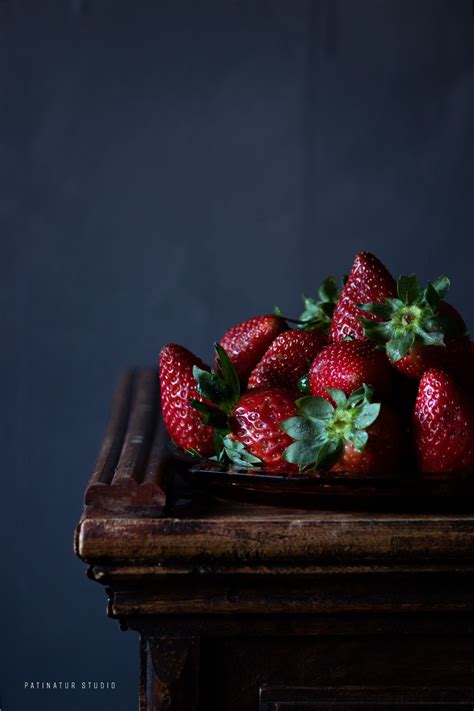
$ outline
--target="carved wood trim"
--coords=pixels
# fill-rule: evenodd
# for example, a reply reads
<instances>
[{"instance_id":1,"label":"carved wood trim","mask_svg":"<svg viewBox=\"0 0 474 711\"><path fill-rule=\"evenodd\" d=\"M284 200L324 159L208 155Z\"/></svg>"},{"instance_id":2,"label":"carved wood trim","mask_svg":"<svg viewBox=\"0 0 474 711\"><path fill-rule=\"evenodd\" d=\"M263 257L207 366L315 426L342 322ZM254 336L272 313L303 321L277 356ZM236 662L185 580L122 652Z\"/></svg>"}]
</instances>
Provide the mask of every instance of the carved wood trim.
<instances>
[{"instance_id":1,"label":"carved wood trim","mask_svg":"<svg viewBox=\"0 0 474 711\"><path fill-rule=\"evenodd\" d=\"M194 637L172 638L155 638L142 635L140 644L141 656L140 711L198 711L199 677L199 639Z\"/></svg>"}]
</instances>

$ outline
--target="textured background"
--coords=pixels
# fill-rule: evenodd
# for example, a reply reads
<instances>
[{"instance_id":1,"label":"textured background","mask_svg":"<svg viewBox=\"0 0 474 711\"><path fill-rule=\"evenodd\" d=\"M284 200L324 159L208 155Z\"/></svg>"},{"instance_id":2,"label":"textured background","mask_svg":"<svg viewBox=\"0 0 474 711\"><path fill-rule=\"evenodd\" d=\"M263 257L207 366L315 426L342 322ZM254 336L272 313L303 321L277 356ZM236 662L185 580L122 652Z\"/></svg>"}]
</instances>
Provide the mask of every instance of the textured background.
<instances>
[{"instance_id":1,"label":"textured background","mask_svg":"<svg viewBox=\"0 0 474 711\"><path fill-rule=\"evenodd\" d=\"M212 341L231 323L279 305L296 314L301 290L312 294L325 274L346 272L357 249L373 249L395 273L416 271L425 279L446 271L454 281L452 297L474 329L472 290L474 154L474 26L471 0L202 0L132 1L0 0L0 176L2 335L2 525L2 640L5 652L0 683L3 711L128 710L136 707L138 639L105 618L103 591L86 580L84 567L72 554L72 533L81 511L82 492L97 451L116 374L125 365L154 363L161 344L175 339L208 358ZM116 680L120 691L70 694L23 691L24 680Z\"/></svg>"}]
</instances>

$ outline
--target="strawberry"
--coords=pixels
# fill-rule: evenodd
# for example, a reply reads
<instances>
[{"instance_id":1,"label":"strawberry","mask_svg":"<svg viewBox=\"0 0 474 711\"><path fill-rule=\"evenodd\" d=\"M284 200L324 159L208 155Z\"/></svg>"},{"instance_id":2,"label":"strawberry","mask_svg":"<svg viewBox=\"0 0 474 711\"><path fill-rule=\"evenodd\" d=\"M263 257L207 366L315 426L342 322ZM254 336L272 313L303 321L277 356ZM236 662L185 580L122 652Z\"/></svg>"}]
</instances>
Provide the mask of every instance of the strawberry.
<instances>
[{"instance_id":1,"label":"strawberry","mask_svg":"<svg viewBox=\"0 0 474 711\"><path fill-rule=\"evenodd\" d=\"M331 470L334 473L366 473L383 475L387 473L392 473L397 471L399 467L401 437L399 420L393 410L384 404L381 408L379 416L367 431L369 440L367 445L361 452L353 442L346 443L341 456Z\"/></svg>"},{"instance_id":2,"label":"strawberry","mask_svg":"<svg viewBox=\"0 0 474 711\"><path fill-rule=\"evenodd\" d=\"M332 388L341 390L347 395L361 387L365 383L371 385L380 397L390 396L392 388L393 375L385 353L376 350L371 343L360 341L343 341L330 344L320 352L311 365L309 376L310 382L310 390L313 395L331 400L327 389Z\"/></svg>"},{"instance_id":3,"label":"strawberry","mask_svg":"<svg viewBox=\"0 0 474 711\"><path fill-rule=\"evenodd\" d=\"M232 443L243 445L247 451L263 464L266 471L273 472L290 472L297 471L297 466L289 463L283 459L283 453L293 440L281 429L280 422L296 415L295 392L281 388L263 388L247 392L240 398L233 411L230 423L231 433L228 438Z\"/></svg>"},{"instance_id":4,"label":"strawberry","mask_svg":"<svg viewBox=\"0 0 474 711\"><path fill-rule=\"evenodd\" d=\"M208 371L207 366L197 357L184 347L174 344L168 344L162 348L159 361L159 371L161 394L161 402L164 423L170 437L176 445L186 450L194 451L203 456L211 456L214 451L214 430L203 423L197 411L191 406L191 400L202 400L196 389L196 385L193 375L193 366Z\"/></svg>"},{"instance_id":5,"label":"strawberry","mask_svg":"<svg viewBox=\"0 0 474 711\"><path fill-rule=\"evenodd\" d=\"M240 396L240 385L236 370L223 348L216 343L216 369L210 372L195 367L193 372L197 383L197 390L202 398L200 402L194 401L193 404L200 413L205 424L213 427L216 433L215 437L218 461L230 463L233 467L249 470L259 468L270 472L296 471L296 467L289 465L281 456L292 440L280 429L279 422L296 414L295 400L297 396L295 392L281 388L265 388L255 389Z\"/></svg>"},{"instance_id":6,"label":"strawberry","mask_svg":"<svg viewBox=\"0 0 474 711\"><path fill-rule=\"evenodd\" d=\"M383 322L361 319L368 338L384 346L392 365L403 374L411 378L420 379L425 371L433 367L441 367L458 373L466 382L471 380L472 369L471 348L464 321L454 308L442 300L449 288L450 282L447 277L441 277L422 290L415 275L399 277L397 288L398 298L387 298L384 303L365 303L361 308L370 315L380 318Z\"/></svg>"},{"instance_id":7,"label":"strawberry","mask_svg":"<svg viewBox=\"0 0 474 711\"><path fill-rule=\"evenodd\" d=\"M299 378L307 372L310 364L326 343L327 339L325 332L320 328L312 331L296 330L289 330L279 335L271 344L260 361L253 370L248 381L248 389L263 387L286 387L296 389Z\"/></svg>"},{"instance_id":8,"label":"strawberry","mask_svg":"<svg viewBox=\"0 0 474 711\"><path fill-rule=\"evenodd\" d=\"M282 423L283 430L296 441L289 446L284 455L286 460L302 469L324 470L335 473L382 474L396 470L399 458L400 432L398 419L388 406L373 402L373 391L367 384L347 396L341 389L329 389L330 396L335 405L320 397L305 397L297 402L298 414Z\"/></svg>"},{"instance_id":9,"label":"strawberry","mask_svg":"<svg viewBox=\"0 0 474 711\"><path fill-rule=\"evenodd\" d=\"M383 264L372 254L368 252L360 252L356 256L350 273L334 310L329 337L330 341L340 341L350 338L358 340L365 340L366 336L360 318L364 315L359 306L368 302L381 302L386 298L396 296L396 286L395 281ZM377 319L375 314L369 317Z\"/></svg>"},{"instance_id":10,"label":"strawberry","mask_svg":"<svg viewBox=\"0 0 474 711\"><path fill-rule=\"evenodd\" d=\"M227 331L221 339L219 343L226 352L237 372L241 383L244 387L251 372L263 356L274 339L281 333L286 330L287 326L283 318L277 315L266 315L249 319L236 325Z\"/></svg>"},{"instance_id":11,"label":"strawberry","mask_svg":"<svg viewBox=\"0 0 474 711\"><path fill-rule=\"evenodd\" d=\"M420 381L413 417L413 424L417 457L419 470L425 473L441 473L474 471L474 424L472 404L460 389L450 374L440 369L430 369L424 373Z\"/></svg>"}]
</instances>

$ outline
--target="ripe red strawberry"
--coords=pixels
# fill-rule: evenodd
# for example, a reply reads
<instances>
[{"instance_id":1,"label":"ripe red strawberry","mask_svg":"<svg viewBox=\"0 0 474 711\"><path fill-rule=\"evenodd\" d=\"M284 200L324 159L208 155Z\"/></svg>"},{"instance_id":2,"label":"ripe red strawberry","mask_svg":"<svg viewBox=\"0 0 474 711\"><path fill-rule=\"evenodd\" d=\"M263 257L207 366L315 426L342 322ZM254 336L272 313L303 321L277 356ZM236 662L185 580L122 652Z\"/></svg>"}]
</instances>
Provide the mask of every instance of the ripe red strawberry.
<instances>
[{"instance_id":1,"label":"ripe red strawberry","mask_svg":"<svg viewBox=\"0 0 474 711\"><path fill-rule=\"evenodd\" d=\"M365 385L347 397L341 390L332 390L331 394L335 405L320 397L305 397L297 402L298 415L282 423L283 430L296 440L285 452L285 459L303 469L325 470L331 472L382 475L396 470L399 462L400 452L400 428L398 418L388 406L372 402L373 392L369 386Z\"/></svg>"},{"instance_id":2,"label":"ripe red strawberry","mask_svg":"<svg viewBox=\"0 0 474 711\"><path fill-rule=\"evenodd\" d=\"M279 335L271 344L260 361L253 370L248 381L248 389L263 387L283 387L296 389L299 378L307 372L312 361L327 342L327 336L321 328L313 331L289 330Z\"/></svg>"},{"instance_id":3,"label":"ripe red strawberry","mask_svg":"<svg viewBox=\"0 0 474 711\"><path fill-rule=\"evenodd\" d=\"M474 471L474 424L472 403L459 388L455 381L447 372L440 369L432 369L425 372L420 381L413 418L413 426L419 471L426 473L443 473L469 471Z\"/></svg>"},{"instance_id":4,"label":"ripe red strawberry","mask_svg":"<svg viewBox=\"0 0 474 711\"><path fill-rule=\"evenodd\" d=\"M214 454L214 430L202 422L198 412L191 404L192 400L204 400L197 392L195 380L193 376L193 367L196 366L204 370L210 370L203 362L184 347L174 344L168 344L162 348L159 361L159 367L162 413L165 426L170 437L176 445L186 450L194 450L205 457Z\"/></svg>"},{"instance_id":5,"label":"ripe red strawberry","mask_svg":"<svg viewBox=\"0 0 474 711\"><path fill-rule=\"evenodd\" d=\"M360 320L364 314L358 305L370 302L381 302L387 297L396 297L396 286L395 281L383 264L372 254L368 252L360 252L356 256L349 276L335 307L329 336L330 341L341 341L349 337L358 340L367 340L364 331L364 327ZM371 315L370 318L377 319L377 315Z\"/></svg>"},{"instance_id":6,"label":"ripe red strawberry","mask_svg":"<svg viewBox=\"0 0 474 711\"><path fill-rule=\"evenodd\" d=\"M403 374L414 379L420 379L425 371L434 367L441 367L456 373L465 384L472 384L472 362L470 344L465 324L459 313L450 305L442 300L450 286L449 278L441 277L422 290L415 275L400 277L397 286L398 298L391 298L382 303L368 303L362 306L364 311L380 318L382 322L362 319L367 337L384 346L392 365Z\"/></svg>"},{"instance_id":7,"label":"ripe red strawberry","mask_svg":"<svg viewBox=\"0 0 474 711\"><path fill-rule=\"evenodd\" d=\"M400 455L400 443L401 437L399 420L394 412L387 405L383 404L378 417L372 425L367 429L368 439L367 447L359 452L352 442L346 442L341 456L330 471L334 473L366 473L383 475L397 471Z\"/></svg>"},{"instance_id":8,"label":"ripe red strawberry","mask_svg":"<svg viewBox=\"0 0 474 711\"><path fill-rule=\"evenodd\" d=\"M391 395L393 376L386 354L381 351L377 351L372 344L366 341L344 341L336 343L332 343L322 350L312 363L309 376L311 393L315 396L325 398L332 402L331 398L326 389L331 388L341 390L347 395L361 387L365 383L371 385L378 397L386 397Z\"/></svg>"},{"instance_id":9,"label":"ripe red strawberry","mask_svg":"<svg viewBox=\"0 0 474 711\"><path fill-rule=\"evenodd\" d=\"M295 393L282 388L267 388L249 391L240 398L233 411L230 421L231 433L228 438L231 442L240 443L252 456L258 458L267 472L293 472L298 470L297 466L289 463L283 459L283 453L293 440L281 429L280 422L296 415Z\"/></svg>"},{"instance_id":10,"label":"ripe red strawberry","mask_svg":"<svg viewBox=\"0 0 474 711\"><path fill-rule=\"evenodd\" d=\"M234 467L247 470L257 468L272 472L291 471L297 469L283 460L282 455L292 440L280 429L279 422L296 414L295 400L298 393L282 388L263 388L250 391L241 396L239 382L236 370L222 347L216 344L216 369L210 373L199 368L193 368L199 394L207 401L192 403L199 411L204 422L214 428L218 461L230 463Z\"/></svg>"},{"instance_id":11,"label":"ripe red strawberry","mask_svg":"<svg viewBox=\"0 0 474 711\"><path fill-rule=\"evenodd\" d=\"M224 334L219 343L226 352L236 370L242 385L246 385L250 373L260 360L274 339L288 327L282 317L275 315L266 315L252 318L234 326Z\"/></svg>"}]
</instances>

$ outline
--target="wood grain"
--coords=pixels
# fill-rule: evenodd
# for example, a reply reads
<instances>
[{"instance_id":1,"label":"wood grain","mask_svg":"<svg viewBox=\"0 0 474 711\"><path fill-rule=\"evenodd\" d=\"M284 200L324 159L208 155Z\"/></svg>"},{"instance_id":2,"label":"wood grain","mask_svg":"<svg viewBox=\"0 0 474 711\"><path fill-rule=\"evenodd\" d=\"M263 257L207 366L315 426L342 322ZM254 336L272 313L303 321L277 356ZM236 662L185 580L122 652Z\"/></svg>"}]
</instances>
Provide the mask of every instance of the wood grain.
<instances>
[{"instance_id":1,"label":"wood grain","mask_svg":"<svg viewBox=\"0 0 474 711\"><path fill-rule=\"evenodd\" d=\"M119 380L113 402L111 415L97 461L87 487L85 495L86 507L115 512L129 508L152 507L159 512L164 506L166 498L164 488L165 473L167 454L167 439L160 417L158 376L154 369L141 369L126 372Z\"/></svg>"},{"instance_id":2,"label":"wood grain","mask_svg":"<svg viewBox=\"0 0 474 711\"><path fill-rule=\"evenodd\" d=\"M135 371L129 370L121 375L113 398L110 417L99 453L87 487L89 489L97 484L110 484L121 453L129 417L132 395L134 387Z\"/></svg>"},{"instance_id":3,"label":"wood grain","mask_svg":"<svg viewBox=\"0 0 474 711\"><path fill-rule=\"evenodd\" d=\"M84 561L121 562L127 565L132 560L147 563L183 562L206 563L219 561L226 565L246 563L255 567L266 563L317 564L399 563L436 561L444 564L474 561L474 518L470 516L395 516L384 514L366 516L326 512L280 512L276 509L256 515L254 510L250 516L244 505L233 509L229 515L216 513L198 518L129 516L84 515L77 532L77 553Z\"/></svg>"},{"instance_id":4,"label":"wood grain","mask_svg":"<svg viewBox=\"0 0 474 711\"><path fill-rule=\"evenodd\" d=\"M319 575L301 577L292 575L266 576L257 577L250 575L235 580L234 576L205 576L195 578L191 586L188 578L170 576L146 587L138 585L112 593L109 604L109 614L114 617L126 617L170 614L215 615L243 614L256 615L288 614L387 613L428 614L454 612L474 613L474 576L461 573L450 576L448 580L438 573L412 574L341 574ZM442 584L443 596L438 595Z\"/></svg>"},{"instance_id":5,"label":"wood grain","mask_svg":"<svg viewBox=\"0 0 474 711\"><path fill-rule=\"evenodd\" d=\"M149 369L138 371L130 411L128 426L125 434L119 459L114 474L112 484L118 484L125 483L130 480L140 483L144 475L156 422L158 410L158 379L156 371Z\"/></svg>"}]
</instances>

